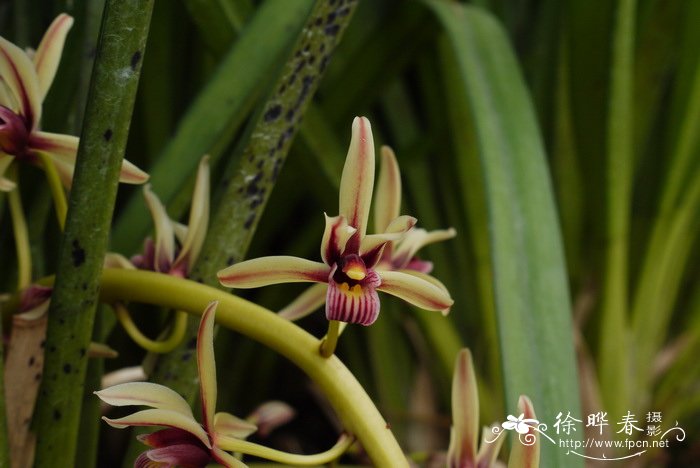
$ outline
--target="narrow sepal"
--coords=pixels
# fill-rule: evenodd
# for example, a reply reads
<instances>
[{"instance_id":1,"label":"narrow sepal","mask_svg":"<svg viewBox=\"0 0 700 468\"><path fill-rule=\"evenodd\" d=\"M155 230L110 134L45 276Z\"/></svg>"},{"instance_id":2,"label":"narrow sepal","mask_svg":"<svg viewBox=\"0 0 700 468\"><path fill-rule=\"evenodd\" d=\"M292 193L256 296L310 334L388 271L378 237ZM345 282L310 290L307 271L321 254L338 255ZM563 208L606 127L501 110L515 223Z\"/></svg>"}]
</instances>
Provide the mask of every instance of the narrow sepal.
<instances>
[{"instance_id":1,"label":"narrow sepal","mask_svg":"<svg viewBox=\"0 0 700 468\"><path fill-rule=\"evenodd\" d=\"M452 427L450 443L448 451L449 467L456 468L467 466L476 466L479 422L479 405L477 385L471 353L468 349L461 349L456 360L453 374L451 399L452 405Z\"/></svg>"},{"instance_id":2,"label":"narrow sepal","mask_svg":"<svg viewBox=\"0 0 700 468\"><path fill-rule=\"evenodd\" d=\"M412 274L396 271L380 271L381 280L381 284L378 288L379 290L398 297L418 307L428 310L442 311L445 315L454 302L446 291L441 289L433 284Z\"/></svg>"},{"instance_id":3,"label":"narrow sepal","mask_svg":"<svg viewBox=\"0 0 700 468\"><path fill-rule=\"evenodd\" d=\"M254 288L274 284L293 282L327 282L330 267L322 263L291 256L273 256L248 260L231 266L217 273L218 278L222 285L235 288Z\"/></svg>"},{"instance_id":4,"label":"narrow sepal","mask_svg":"<svg viewBox=\"0 0 700 468\"><path fill-rule=\"evenodd\" d=\"M357 231L354 227L349 226L345 217L341 216L331 217L324 213L325 221L325 227L321 245L321 255L322 259L327 265L331 265L336 262L344 250L348 241Z\"/></svg>"},{"instance_id":5,"label":"narrow sepal","mask_svg":"<svg viewBox=\"0 0 700 468\"><path fill-rule=\"evenodd\" d=\"M239 418L227 412L220 412L215 414L214 419L214 433L218 435L242 439L246 438L257 430L256 424Z\"/></svg>"},{"instance_id":6,"label":"narrow sepal","mask_svg":"<svg viewBox=\"0 0 700 468\"><path fill-rule=\"evenodd\" d=\"M39 87L35 69L27 54L21 49L4 38L0 36L0 75L13 102L0 103L10 108L24 117L28 123L28 127L33 129L40 120L41 110L41 98L39 92Z\"/></svg>"},{"instance_id":7,"label":"narrow sepal","mask_svg":"<svg viewBox=\"0 0 700 468\"><path fill-rule=\"evenodd\" d=\"M37 75L40 99L43 100L47 93L54 79L61 57L66 37L73 24L73 18L66 14L60 14L51 24L44 35L34 55L33 60Z\"/></svg>"},{"instance_id":8,"label":"narrow sepal","mask_svg":"<svg viewBox=\"0 0 700 468\"><path fill-rule=\"evenodd\" d=\"M535 468L539 467L540 451L540 446L539 435L532 426L523 424L522 427L528 429L527 433L516 432L518 439L514 441L508 463L508 468ZM536 421L536 415L531 401L527 396L521 395L518 404L518 409L522 414L521 419L525 420Z\"/></svg>"},{"instance_id":9,"label":"narrow sepal","mask_svg":"<svg viewBox=\"0 0 700 468\"><path fill-rule=\"evenodd\" d=\"M217 390L216 371L214 349L214 329L216 308L218 304L217 300L208 304L202 315L198 332L197 341L197 360L200 384L200 393L205 429L210 431L214 424L214 416L216 407L217 395Z\"/></svg>"},{"instance_id":10,"label":"narrow sepal","mask_svg":"<svg viewBox=\"0 0 700 468\"><path fill-rule=\"evenodd\" d=\"M94 392L101 400L110 405L115 406L128 406L139 405L148 406L154 408L174 411L182 414L192 419L193 415L190 406L180 395L171 389L162 385L146 382L129 382L120 384L98 391Z\"/></svg>"},{"instance_id":11,"label":"narrow sepal","mask_svg":"<svg viewBox=\"0 0 700 468\"><path fill-rule=\"evenodd\" d=\"M401 179L399 167L394 153L392 149L386 146L382 146L380 151L381 157L381 167L376 189L374 211L375 232L385 232L392 221L399 216L401 201Z\"/></svg>"},{"instance_id":12,"label":"narrow sepal","mask_svg":"<svg viewBox=\"0 0 700 468\"><path fill-rule=\"evenodd\" d=\"M421 248L429 244L449 239L456 235L456 231L452 228L443 230L427 231L421 228L414 228L406 234L402 240L397 245L392 257L392 262L396 268L402 268L408 265L409 263Z\"/></svg>"},{"instance_id":13,"label":"narrow sepal","mask_svg":"<svg viewBox=\"0 0 700 468\"><path fill-rule=\"evenodd\" d=\"M339 213L346 218L349 225L355 227L358 231L360 238L364 236L366 230L374 183L375 161L373 137L369 120L364 117L356 117L353 122L352 129L352 136L341 179L339 199Z\"/></svg>"},{"instance_id":14,"label":"narrow sepal","mask_svg":"<svg viewBox=\"0 0 700 468\"><path fill-rule=\"evenodd\" d=\"M207 232L209 220L210 194L210 181L209 156L207 155L201 159L198 169L186 233L182 245L180 252L172 268L184 273L188 272L191 266L196 260L200 252Z\"/></svg>"},{"instance_id":15,"label":"narrow sepal","mask_svg":"<svg viewBox=\"0 0 700 468\"><path fill-rule=\"evenodd\" d=\"M343 322L360 324L365 326L370 325L377 319L380 309L380 303L376 289L381 280L374 270L368 270L367 275L361 284L350 285L346 283L337 284L330 276L326 300L326 316L328 320L335 320Z\"/></svg>"},{"instance_id":16,"label":"narrow sepal","mask_svg":"<svg viewBox=\"0 0 700 468\"><path fill-rule=\"evenodd\" d=\"M168 273L171 269L175 254L175 238L172 224L164 206L152 190L150 184L143 187L143 194L148 208L154 223L155 235L154 269L158 272L164 273Z\"/></svg>"},{"instance_id":17,"label":"narrow sepal","mask_svg":"<svg viewBox=\"0 0 700 468\"><path fill-rule=\"evenodd\" d=\"M189 432L199 439L207 448L211 448L208 436L204 429L194 418L186 416L179 412L162 409L147 409L132 414L122 418L112 419L106 417L102 417L103 420L113 427L121 429L131 426L160 426L176 428Z\"/></svg>"},{"instance_id":18,"label":"narrow sepal","mask_svg":"<svg viewBox=\"0 0 700 468\"><path fill-rule=\"evenodd\" d=\"M434 285L442 290L446 293L449 294L447 287L440 281L436 278L431 275L415 269L410 269L401 269L396 271L417 277L418 278L428 282Z\"/></svg>"},{"instance_id":19,"label":"narrow sepal","mask_svg":"<svg viewBox=\"0 0 700 468\"><path fill-rule=\"evenodd\" d=\"M310 314L319 308L325 303L327 287L326 283L317 283L308 288L292 302L284 308L278 312L278 315L288 320L292 321L300 319Z\"/></svg>"}]
</instances>

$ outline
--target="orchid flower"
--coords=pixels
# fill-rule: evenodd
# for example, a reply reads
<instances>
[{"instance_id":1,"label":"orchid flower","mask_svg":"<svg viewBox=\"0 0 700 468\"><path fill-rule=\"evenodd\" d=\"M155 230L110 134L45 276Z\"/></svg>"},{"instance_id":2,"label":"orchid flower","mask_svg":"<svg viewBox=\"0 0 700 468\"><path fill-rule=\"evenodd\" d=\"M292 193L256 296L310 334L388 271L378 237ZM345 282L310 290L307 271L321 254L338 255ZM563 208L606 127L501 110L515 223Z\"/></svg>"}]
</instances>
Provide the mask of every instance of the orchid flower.
<instances>
[{"instance_id":1,"label":"orchid flower","mask_svg":"<svg viewBox=\"0 0 700 468\"><path fill-rule=\"evenodd\" d=\"M452 386L452 411L453 423L450 436L450 442L447 454L447 467L452 468L492 468L502 465L496 460L504 439L500 438L488 443L488 436L492 434L491 428L485 426L482 430L482 441L477 452L477 441L479 425L479 404L477 384L471 353L466 347L459 352L455 365Z\"/></svg>"},{"instance_id":2,"label":"orchid flower","mask_svg":"<svg viewBox=\"0 0 700 468\"><path fill-rule=\"evenodd\" d=\"M74 169L79 138L74 136L45 132L40 129L42 103L52 83L58 67L66 36L73 23L73 18L65 14L60 14L52 23L45 34L36 52L31 55L0 36L0 191L10 191L15 187L15 183L4 177L5 172L14 160L40 164L39 152L47 155L53 163L65 186L70 186ZM124 160L119 181L134 184L144 183L148 179L148 175L129 162Z\"/></svg>"},{"instance_id":3,"label":"orchid flower","mask_svg":"<svg viewBox=\"0 0 700 468\"><path fill-rule=\"evenodd\" d=\"M190 467L203 467L214 461L228 467L245 467L243 463L221 448L221 444L228 439L242 439L256 431L256 426L225 412L215 412L217 394L216 373L213 340L213 332L217 302L211 302L203 313L197 337L197 359L203 420L201 425L194 417L188 402L174 391L162 385L145 382L135 382L120 384L94 393L104 402L114 406L142 405L152 407L118 419L102 418L111 426L119 429L134 426L163 426L167 428L143 436L138 439L151 448L140 455L135 462L135 467L160 467L180 465Z\"/></svg>"},{"instance_id":4,"label":"orchid flower","mask_svg":"<svg viewBox=\"0 0 700 468\"><path fill-rule=\"evenodd\" d=\"M423 309L447 312L453 302L446 290L423 278L403 272L376 268L387 242L399 240L417 221L409 216L398 216L386 225L383 234L366 234L374 182L375 163L373 139L369 121L361 116L353 121L351 141L341 180L339 200L339 215L334 217L326 216L326 225L321 244L321 256L323 263L290 256L265 257L241 262L219 272L218 276L223 286L239 288L254 288L272 284L291 282L310 282L325 283L326 316L328 320L369 325L376 321L380 308L377 291L387 292Z\"/></svg>"},{"instance_id":5,"label":"orchid flower","mask_svg":"<svg viewBox=\"0 0 700 468\"><path fill-rule=\"evenodd\" d=\"M131 262L135 267L181 277L187 277L200 252L207 233L209 217L210 193L210 181L209 156L204 156L199 163L187 226L181 224L170 219L164 206L148 185L144 186L144 195L146 203L154 221L155 231L155 242L150 239L146 240L143 254L132 257Z\"/></svg>"},{"instance_id":6,"label":"orchid flower","mask_svg":"<svg viewBox=\"0 0 700 468\"><path fill-rule=\"evenodd\" d=\"M442 230L428 231L414 226L401 237L395 240L389 240L386 244L380 259L376 266L376 270L385 270L398 271L416 276L434 284L442 289L446 290L445 286L435 278L429 275L433 267L432 263L418 258L415 254L423 247L429 244L450 239L456 235L456 231L452 228ZM381 168L374 201L374 227L377 232L386 232L393 220L399 218L401 203L401 176L399 166L394 153L388 146L382 146L381 151ZM296 320L306 316L325 303L326 296L325 285L319 284L310 287L291 303L279 312L279 315L290 320Z\"/></svg>"}]
</instances>

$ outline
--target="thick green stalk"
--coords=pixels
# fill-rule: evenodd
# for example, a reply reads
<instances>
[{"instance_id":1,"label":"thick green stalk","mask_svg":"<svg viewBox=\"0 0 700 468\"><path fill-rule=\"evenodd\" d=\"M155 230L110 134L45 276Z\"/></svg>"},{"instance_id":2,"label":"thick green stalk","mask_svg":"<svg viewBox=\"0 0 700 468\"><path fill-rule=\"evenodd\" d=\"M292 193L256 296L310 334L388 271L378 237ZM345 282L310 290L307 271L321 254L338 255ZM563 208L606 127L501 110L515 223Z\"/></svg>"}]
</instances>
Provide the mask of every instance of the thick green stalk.
<instances>
[{"instance_id":1,"label":"thick green stalk","mask_svg":"<svg viewBox=\"0 0 700 468\"><path fill-rule=\"evenodd\" d=\"M35 418L37 434L36 466L74 466L83 388L87 364L86 350L91 339L103 260L105 254L118 183L148 30L153 0L110 0L106 4L78 155L65 229L60 248L57 275L50 308L43 383Z\"/></svg>"},{"instance_id":2,"label":"thick green stalk","mask_svg":"<svg viewBox=\"0 0 700 468\"><path fill-rule=\"evenodd\" d=\"M224 326L247 336L280 353L302 369L321 389L328 398L348 430L358 438L376 466L395 468L408 466L405 457L384 420L357 380L335 355L325 359L318 353L319 341L296 325L257 305L217 289L192 281L152 272L126 270L104 269L101 279L101 299L106 302L130 301L154 304L200 315L210 301L218 301L217 322Z\"/></svg>"},{"instance_id":3,"label":"thick green stalk","mask_svg":"<svg viewBox=\"0 0 700 468\"><path fill-rule=\"evenodd\" d=\"M483 173L490 231L490 250L507 407L509 413L515 414L518 395L529 395L539 414L555 414L565 408L573 414L580 413L569 294L558 220L544 150L531 101L512 47L501 26L488 14L476 8L460 4L431 0L425 2L434 12L445 29L456 56L460 80L468 97ZM573 459L553 446L543 445L542 450L542 466L583 467L582 461Z\"/></svg>"},{"instance_id":4,"label":"thick green stalk","mask_svg":"<svg viewBox=\"0 0 700 468\"><path fill-rule=\"evenodd\" d=\"M622 414L627 409L631 398L628 323L629 241L634 153L634 137L633 68L636 0L619 0L617 9L613 48L610 100L608 116L606 186L607 200L606 266L602 308L602 323L599 355L601 387L606 408L611 414Z\"/></svg>"}]
</instances>

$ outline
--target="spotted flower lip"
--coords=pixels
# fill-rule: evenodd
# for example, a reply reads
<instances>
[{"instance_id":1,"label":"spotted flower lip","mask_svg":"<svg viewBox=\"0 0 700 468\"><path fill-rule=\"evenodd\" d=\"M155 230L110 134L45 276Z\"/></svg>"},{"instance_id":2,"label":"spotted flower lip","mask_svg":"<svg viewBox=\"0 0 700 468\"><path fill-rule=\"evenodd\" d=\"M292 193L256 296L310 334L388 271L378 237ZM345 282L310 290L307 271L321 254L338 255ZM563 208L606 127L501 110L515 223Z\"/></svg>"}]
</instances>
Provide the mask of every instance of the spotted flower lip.
<instances>
[{"instance_id":1,"label":"spotted flower lip","mask_svg":"<svg viewBox=\"0 0 700 468\"><path fill-rule=\"evenodd\" d=\"M351 141L341 180L339 198L339 216L327 216L320 251L322 263L290 256L265 257L246 261L231 266L218 273L219 280L224 286L238 288L251 288L286 282L309 282L326 283L325 291L326 317L330 320L370 325L377 319L381 307L377 291L382 291L398 297L414 305L428 310L447 311L453 302L446 289L417 275L377 268L387 243L401 239L415 224L417 219L409 216L397 216L386 222L383 231L377 234L366 234L374 184L375 162L373 138L369 121L363 117L356 117L353 122ZM324 293L323 289L316 287L315 292Z\"/></svg>"},{"instance_id":2,"label":"spotted flower lip","mask_svg":"<svg viewBox=\"0 0 700 468\"><path fill-rule=\"evenodd\" d=\"M152 448L139 455L135 467L160 466L181 466L204 467L213 460L227 467L246 467L243 463L222 449L218 443L228 438L243 439L258 429L255 425L225 412L215 412L217 394L216 373L213 342L213 331L217 302L211 302L203 312L197 339L197 361L200 385L201 404L203 417L201 424L195 419L188 403L177 393L165 386L144 382L133 382L120 384L94 393L104 402L114 406L147 406L151 408L117 419L102 417L111 426L119 429L134 426L165 426L162 430L140 437L139 440Z\"/></svg>"},{"instance_id":3,"label":"spotted flower lip","mask_svg":"<svg viewBox=\"0 0 700 468\"><path fill-rule=\"evenodd\" d=\"M66 14L60 14L49 27L32 57L27 53L4 38L0 37L0 191L8 191L16 187L14 183L3 176L6 170L15 159L35 164L40 164L38 154L42 152L49 156L64 184L69 187L72 179L79 141L79 137L41 131L40 126L43 101L55 77L67 34L73 23L73 18ZM148 175L128 161L123 161L119 180L124 183L139 184L147 181Z\"/></svg>"}]
</instances>

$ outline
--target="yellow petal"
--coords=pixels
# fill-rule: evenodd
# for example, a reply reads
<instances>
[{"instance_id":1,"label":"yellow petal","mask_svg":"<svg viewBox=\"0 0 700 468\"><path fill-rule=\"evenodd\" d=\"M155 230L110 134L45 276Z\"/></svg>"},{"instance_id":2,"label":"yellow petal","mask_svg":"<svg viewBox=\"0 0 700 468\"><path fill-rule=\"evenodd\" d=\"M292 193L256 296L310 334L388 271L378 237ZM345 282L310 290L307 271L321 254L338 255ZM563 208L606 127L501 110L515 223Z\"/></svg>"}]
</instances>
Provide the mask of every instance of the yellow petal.
<instances>
[{"instance_id":1,"label":"yellow petal","mask_svg":"<svg viewBox=\"0 0 700 468\"><path fill-rule=\"evenodd\" d=\"M322 263L291 256L271 256L248 260L231 266L218 272L217 275L222 285L235 288L254 288L274 284L293 282L327 282L330 271L330 267Z\"/></svg>"},{"instance_id":2,"label":"yellow petal","mask_svg":"<svg viewBox=\"0 0 700 468\"><path fill-rule=\"evenodd\" d=\"M182 246L181 250L173 266L174 269L183 269L188 270L196 260L202 247L207 231L209 220L210 190L210 181L209 156L207 155L201 159L198 170L195 185L190 211L187 231Z\"/></svg>"},{"instance_id":3,"label":"yellow petal","mask_svg":"<svg viewBox=\"0 0 700 468\"><path fill-rule=\"evenodd\" d=\"M341 179L339 199L339 214L344 216L350 226L355 227L358 231L361 239L364 235L366 230L374 183L375 163L374 145L370 122L364 117L356 117L353 122L352 131L352 136Z\"/></svg>"},{"instance_id":4,"label":"yellow petal","mask_svg":"<svg viewBox=\"0 0 700 468\"><path fill-rule=\"evenodd\" d=\"M456 358L452 383L452 416L453 422L448 453L449 466L476 466L478 429L479 429L479 405L477 385L471 353L468 349L462 349Z\"/></svg>"},{"instance_id":5,"label":"yellow petal","mask_svg":"<svg viewBox=\"0 0 700 468\"><path fill-rule=\"evenodd\" d=\"M41 117L41 101L37 76L34 66L25 52L4 38L0 37L0 75L6 86L5 93L9 92L12 98L7 104L14 104L15 107L7 107L24 116L32 129L36 128Z\"/></svg>"},{"instance_id":6,"label":"yellow petal","mask_svg":"<svg viewBox=\"0 0 700 468\"><path fill-rule=\"evenodd\" d=\"M418 307L428 310L442 311L444 315L454 302L446 291L425 280L414 275L396 271L379 271L382 280L381 284L377 289L400 298Z\"/></svg>"},{"instance_id":7,"label":"yellow petal","mask_svg":"<svg viewBox=\"0 0 700 468\"><path fill-rule=\"evenodd\" d=\"M143 410L122 418L114 419L103 417L102 419L111 426L116 428L121 429L131 426L161 426L177 428L190 433L202 441L207 448L211 448L211 444L208 436L206 432L198 422L192 417L187 416L175 411L162 409L150 409Z\"/></svg>"},{"instance_id":8,"label":"yellow petal","mask_svg":"<svg viewBox=\"0 0 700 468\"><path fill-rule=\"evenodd\" d=\"M385 231L392 221L399 216L401 201L401 180L399 167L393 150L386 146L381 147L381 168L378 180L375 197L374 214L375 231L380 233Z\"/></svg>"},{"instance_id":9,"label":"yellow petal","mask_svg":"<svg viewBox=\"0 0 700 468\"><path fill-rule=\"evenodd\" d=\"M283 309L278 312L278 315L288 320L292 321L300 319L308 315L318 309L325 303L327 286L324 282L313 285L306 290L292 302Z\"/></svg>"},{"instance_id":10,"label":"yellow petal","mask_svg":"<svg viewBox=\"0 0 700 468\"><path fill-rule=\"evenodd\" d=\"M129 382L120 384L95 392L98 397L107 404L114 406L125 406L140 405L177 412L191 418L193 417L191 409L188 403L178 394L169 388L162 385L146 382Z\"/></svg>"},{"instance_id":11,"label":"yellow petal","mask_svg":"<svg viewBox=\"0 0 700 468\"><path fill-rule=\"evenodd\" d=\"M168 273L171 269L175 254L175 239L172 224L164 207L158 198L151 189L150 185L146 185L143 190L145 200L154 222L155 230L155 257L154 264L155 270L164 273Z\"/></svg>"},{"instance_id":12,"label":"yellow petal","mask_svg":"<svg viewBox=\"0 0 700 468\"><path fill-rule=\"evenodd\" d=\"M346 219L342 216L330 217L324 212L325 222L325 227L321 245L321 255L322 259L327 265L331 265L336 262L344 250L348 241L357 230L353 227L349 226Z\"/></svg>"},{"instance_id":13,"label":"yellow petal","mask_svg":"<svg viewBox=\"0 0 700 468\"><path fill-rule=\"evenodd\" d=\"M46 95L52 83L59 64L67 34L73 24L73 18L66 14L60 14L51 24L45 34L34 55L33 59L38 81L40 97L42 101Z\"/></svg>"},{"instance_id":14,"label":"yellow petal","mask_svg":"<svg viewBox=\"0 0 700 468\"><path fill-rule=\"evenodd\" d=\"M216 371L214 349L214 334L215 314L218 303L216 300L208 304L202 315L198 332L197 341L197 360L200 384L200 394L203 414L204 416L204 426L208 431L212 429L215 423L214 416L216 407L217 393Z\"/></svg>"},{"instance_id":15,"label":"yellow petal","mask_svg":"<svg viewBox=\"0 0 700 468\"><path fill-rule=\"evenodd\" d=\"M257 426L252 423L225 412L220 412L215 414L214 419L214 432L219 435L241 439L244 439L253 433L257 431Z\"/></svg>"}]
</instances>

